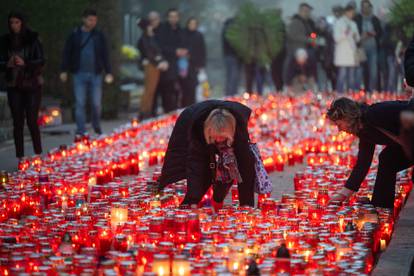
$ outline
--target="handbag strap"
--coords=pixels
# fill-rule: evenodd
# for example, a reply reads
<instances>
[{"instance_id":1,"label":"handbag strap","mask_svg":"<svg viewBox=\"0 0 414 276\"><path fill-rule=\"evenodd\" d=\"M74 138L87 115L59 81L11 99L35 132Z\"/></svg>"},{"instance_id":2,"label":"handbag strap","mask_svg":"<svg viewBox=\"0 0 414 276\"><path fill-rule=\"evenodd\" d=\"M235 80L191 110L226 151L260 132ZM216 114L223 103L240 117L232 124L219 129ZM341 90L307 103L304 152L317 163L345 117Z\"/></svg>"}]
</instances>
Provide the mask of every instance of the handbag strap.
<instances>
[{"instance_id":1,"label":"handbag strap","mask_svg":"<svg viewBox=\"0 0 414 276\"><path fill-rule=\"evenodd\" d=\"M385 135L401 146L406 156L409 160L411 160L413 159L412 152L412 147L411 145L406 143L406 140L402 139L401 136L397 136L392 133L389 131L379 127L374 127L383 133Z\"/></svg>"},{"instance_id":2,"label":"handbag strap","mask_svg":"<svg viewBox=\"0 0 414 276\"><path fill-rule=\"evenodd\" d=\"M93 35L93 31L91 31L89 35L85 41L80 45L80 51L84 50L83 49L88 43L92 37Z\"/></svg>"},{"instance_id":3,"label":"handbag strap","mask_svg":"<svg viewBox=\"0 0 414 276\"><path fill-rule=\"evenodd\" d=\"M397 136L393 134L389 131L379 127L375 127L376 129L380 131L385 135L391 139L395 142L403 147L405 146L405 143Z\"/></svg>"}]
</instances>

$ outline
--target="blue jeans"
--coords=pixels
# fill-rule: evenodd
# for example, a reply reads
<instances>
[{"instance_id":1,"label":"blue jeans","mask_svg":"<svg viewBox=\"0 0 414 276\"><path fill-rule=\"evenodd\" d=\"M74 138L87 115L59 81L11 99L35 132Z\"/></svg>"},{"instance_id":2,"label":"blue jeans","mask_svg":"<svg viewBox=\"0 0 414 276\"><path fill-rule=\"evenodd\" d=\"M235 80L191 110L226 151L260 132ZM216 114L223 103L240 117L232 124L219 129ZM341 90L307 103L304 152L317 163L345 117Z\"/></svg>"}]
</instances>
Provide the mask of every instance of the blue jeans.
<instances>
[{"instance_id":1,"label":"blue jeans","mask_svg":"<svg viewBox=\"0 0 414 276\"><path fill-rule=\"evenodd\" d=\"M224 92L225 96L229 96L236 95L238 92L238 88L240 80L240 72L241 64L238 58L233 56L227 55L228 56L224 56L225 67L226 71L226 81L225 90Z\"/></svg>"},{"instance_id":2,"label":"blue jeans","mask_svg":"<svg viewBox=\"0 0 414 276\"><path fill-rule=\"evenodd\" d=\"M354 90L356 89L355 84L355 67L347 67L341 66L343 67L338 67L337 85L336 88L337 92L342 93L347 89L348 90Z\"/></svg>"},{"instance_id":3,"label":"blue jeans","mask_svg":"<svg viewBox=\"0 0 414 276\"><path fill-rule=\"evenodd\" d=\"M387 65L388 69L387 84L386 90L393 93L397 92L398 86L398 81L400 77L400 75L402 75L401 65L397 63L395 56L391 55L392 56L387 56Z\"/></svg>"},{"instance_id":4,"label":"blue jeans","mask_svg":"<svg viewBox=\"0 0 414 276\"><path fill-rule=\"evenodd\" d=\"M98 75L93 73L80 72L73 75L74 84L75 108L75 118L77 126L76 134L84 134L86 131L85 126L86 120L85 109L87 98L87 94L90 93L92 118L92 125L96 133L101 133L100 121L101 111L102 87L102 75Z\"/></svg>"},{"instance_id":5,"label":"blue jeans","mask_svg":"<svg viewBox=\"0 0 414 276\"><path fill-rule=\"evenodd\" d=\"M369 49L365 49L367 60L364 65L364 71L365 89L370 92L378 90L378 50L375 48L367 48Z\"/></svg>"},{"instance_id":6,"label":"blue jeans","mask_svg":"<svg viewBox=\"0 0 414 276\"><path fill-rule=\"evenodd\" d=\"M258 65L256 65L255 72L255 76L257 89L257 93L260 95L262 95L263 94L264 86L266 80L266 76L267 72L266 67L261 67Z\"/></svg>"}]
</instances>

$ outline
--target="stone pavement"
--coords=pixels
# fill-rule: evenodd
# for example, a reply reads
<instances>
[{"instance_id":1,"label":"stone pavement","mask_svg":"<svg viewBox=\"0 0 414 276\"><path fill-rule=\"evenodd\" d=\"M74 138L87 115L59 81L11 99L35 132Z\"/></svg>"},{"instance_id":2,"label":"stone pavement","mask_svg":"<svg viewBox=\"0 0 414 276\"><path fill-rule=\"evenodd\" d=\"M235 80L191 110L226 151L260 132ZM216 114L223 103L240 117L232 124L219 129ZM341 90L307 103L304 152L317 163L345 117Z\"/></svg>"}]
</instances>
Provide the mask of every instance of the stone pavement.
<instances>
[{"instance_id":1,"label":"stone pavement","mask_svg":"<svg viewBox=\"0 0 414 276\"><path fill-rule=\"evenodd\" d=\"M405 207L401 210L400 217L395 226L395 230L390 243L385 252L383 252L372 274L374 276L387 276L391 275L396 276L405 276L414 275L414 234L414 201L413 190L407 200Z\"/></svg>"},{"instance_id":2,"label":"stone pavement","mask_svg":"<svg viewBox=\"0 0 414 276\"><path fill-rule=\"evenodd\" d=\"M41 129L43 152L45 153L51 149L58 147L62 144L70 144L73 142L75 129L75 124L66 124L61 126L51 127ZM15 156L15 151L14 144L13 140L9 140L0 143L0 170L15 171L17 168L17 159ZM114 128L129 121L126 117L122 119L109 121L102 121L101 123L102 131L105 133L111 133ZM26 134L25 139L25 154L28 156L32 156L34 154L31 142L30 136ZM94 130L90 129L88 131L92 134Z\"/></svg>"}]
</instances>

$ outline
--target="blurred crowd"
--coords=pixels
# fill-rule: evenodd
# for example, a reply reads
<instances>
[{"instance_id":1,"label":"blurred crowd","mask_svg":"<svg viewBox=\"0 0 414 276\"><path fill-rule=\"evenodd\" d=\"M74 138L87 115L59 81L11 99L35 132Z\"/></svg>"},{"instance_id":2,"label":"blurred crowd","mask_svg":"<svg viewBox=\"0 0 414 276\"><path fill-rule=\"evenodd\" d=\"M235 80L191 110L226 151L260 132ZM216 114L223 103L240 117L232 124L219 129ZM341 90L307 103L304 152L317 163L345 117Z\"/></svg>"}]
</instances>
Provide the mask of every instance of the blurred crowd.
<instances>
[{"instance_id":1,"label":"blurred crowd","mask_svg":"<svg viewBox=\"0 0 414 276\"><path fill-rule=\"evenodd\" d=\"M137 24L142 30L142 34L138 41L137 46L140 52L140 67L145 71L144 92L141 100L140 115L141 120L156 115L157 99L160 98L164 112L169 112L178 108L188 106L195 103L196 89L198 82L198 76L204 69L206 62L206 50L203 34L197 30L198 26L198 20L194 17L190 17L186 22L183 28L180 25L180 15L177 9L169 9L166 14L166 19L163 23L159 13L154 11L150 12L147 17L138 19Z\"/></svg>"},{"instance_id":2,"label":"blurred crowd","mask_svg":"<svg viewBox=\"0 0 414 276\"><path fill-rule=\"evenodd\" d=\"M357 4L354 0L343 6L332 7L332 14L314 20L312 16L312 6L307 3L300 3L298 10L283 27L283 48L269 64L259 65L254 62L243 64L241 56L228 40L226 35L229 29L237 20L237 16L226 19L222 29L222 44L225 79L224 95L229 96L244 92L262 94L266 85L272 91L336 91L340 93L350 90L382 91L397 92L402 88L404 54L408 44L400 29L379 18L373 13L373 4L368 0L362 0ZM145 119L156 115L159 100L165 113L191 105L196 102L196 92L200 87L200 82L207 79L205 71L207 54L203 33L198 30L198 19L194 17L187 18L185 23L180 22L180 11L171 7L164 16L153 10L137 21L137 27L143 30L136 46L140 51L139 67L145 72L144 89L139 110L140 119ZM11 12L8 17L8 31L0 37L0 71L5 73L7 95L12 116L17 158L22 158L24 154L23 128L26 120L31 134L36 154L42 153L39 128L37 123L43 84L44 52L39 34L28 26L25 16L19 12ZM105 33L97 28L98 14L94 9L86 9L82 15L82 22L69 33L63 50L60 78L64 83L72 78L75 107L76 134L80 136L87 134L86 121L86 107L89 102L93 130L98 135L102 134L100 122L102 103L102 82L110 83L114 80ZM246 82L244 89L240 90L242 76ZM413 78L407 78L408 85L414 85ZM412 76L411 67L406 67L407 74Z\"/></svg>"},{"instance_id":3,"label":"blurred crowd","mask_svg":"<svg viewBox=\"0 0 414 276\"><path fill-rule=\"evenodd\" d=\"M388 22L379 19L374 13L373 3L368 0L363 0L358 3L352 1L343 6L332 6L332 14L314 19L312 15L313 7L307 3L301 3L298 8L298 12L291 17L284 27L283 47L279 54L268 65L244 64L242 59L226 37L226 32L235 21L235 17L228 18L224 23L222 31L222 40L223 60L225 68L225 79L224 96L236 95L241 87L241 80L244 79L243 91L262 94L267 85L271 91L304 91L309 89L321 91L336 91L340 93L350 90L381 91L397 92L401 89L403 76L403 59L405 48L409 42L404 40L400 29L394 27ZM198 20L194 17L190 17L181 28L180 23L180 15L177 9L169 9L164 20L158 12L152 11L145 17L139 19L137 23L143 32L138 42L138 48L141 54L140 66L145 71L145 90L141 107L141 117L146 118L155 114L157 99L161 100L165 112L194 103L200 72L204 74L206 63L206 49L202 32L198 31Z\"/></svg>"},{"instance_id":4,"label":"blurred crowd","mask_svg":"<svg viewBox=\"0 0 414 276\"><path fill-rule=\"evenodd\" d=\"M378 91L384 91L397 92L401 87L403 72L403 55L408 41L404 41L401 31L387 22L380 20L373 12L374 8L372 2L368 0L361 0L359 6L354 0L343 6L334 6L330 15L313 20L312 13L313 7L307 3L300 3L297 14L293 15L285 27L284 48L278 56L267 66L252 69L250 65L243 65L241 59L227 41L225 36L226 30L234 19L232 18L225 22L223 32L223 49L227 75L225 94L231 95L236 94L240 77L240 69L244 66L246 85L246 91L253 91L259 94L263 93L263 82L270 73L276 91L297 91L310 89L322 91L336 91L341 93L346 91L363 89L369 92ZM256 83L256 88L252 87L252 83Z\"/></svg>"}]
</instances>

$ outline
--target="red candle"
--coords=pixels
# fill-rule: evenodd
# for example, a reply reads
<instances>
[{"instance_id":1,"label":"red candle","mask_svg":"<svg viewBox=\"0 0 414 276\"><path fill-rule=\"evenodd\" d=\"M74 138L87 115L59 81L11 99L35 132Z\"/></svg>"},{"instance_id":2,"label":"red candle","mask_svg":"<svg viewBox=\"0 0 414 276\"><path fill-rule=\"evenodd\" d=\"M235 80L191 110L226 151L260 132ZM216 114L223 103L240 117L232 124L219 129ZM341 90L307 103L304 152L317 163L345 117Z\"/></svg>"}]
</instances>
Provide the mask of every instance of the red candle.
<instances>
[{"instance_id":1,"label":"red candle","mask_svg":"<svg viewBox=\"0 0 414 276\"><path fill-rule=\"evenodd\" d=\"M103 227L98 230L98 247L100 256L104 255L105 253L111 249L112 241L112 234L109 228L107 227Z\"/></svg>"},{"instance_id":2,"label":"red candle","mask_svg":"<svg viewBox=\"0 0 414 276\"><path fill-rule=\"evenodd\" d=\"M187 240L191 242L199 242L201 238L201 231L199 217L197 213L191 213L188 215L187 234Z\"/></svg>"}]
</instances>

